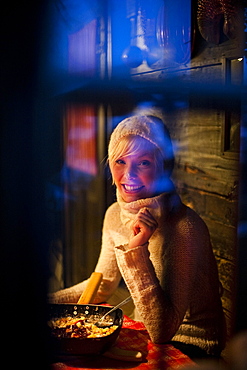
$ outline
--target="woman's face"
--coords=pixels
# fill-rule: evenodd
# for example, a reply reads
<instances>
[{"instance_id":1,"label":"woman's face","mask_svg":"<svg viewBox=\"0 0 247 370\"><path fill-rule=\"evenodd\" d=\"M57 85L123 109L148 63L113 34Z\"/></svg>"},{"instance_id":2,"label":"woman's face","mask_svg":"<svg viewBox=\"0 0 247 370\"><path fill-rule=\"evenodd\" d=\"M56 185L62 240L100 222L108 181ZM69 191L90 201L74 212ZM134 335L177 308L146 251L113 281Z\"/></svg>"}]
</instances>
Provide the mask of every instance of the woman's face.
<instances>
[{"instance_id":1,"label":"woman's face","mask_svg":"<svg viewBox=\"0 0 247 370\"><path fill-rule=\"evenodd\" d=\"M157 195L159 191L161 179L161 171L158 171L154 151L155 146L149 143L142 147L134 154L123 155L115 160L111 167L111 170L114 181L119 192L125 202L131 202L140 199L148 198ZM140 139L143 140L147 143L146 139Z\"/></svg>"}]
</instances>

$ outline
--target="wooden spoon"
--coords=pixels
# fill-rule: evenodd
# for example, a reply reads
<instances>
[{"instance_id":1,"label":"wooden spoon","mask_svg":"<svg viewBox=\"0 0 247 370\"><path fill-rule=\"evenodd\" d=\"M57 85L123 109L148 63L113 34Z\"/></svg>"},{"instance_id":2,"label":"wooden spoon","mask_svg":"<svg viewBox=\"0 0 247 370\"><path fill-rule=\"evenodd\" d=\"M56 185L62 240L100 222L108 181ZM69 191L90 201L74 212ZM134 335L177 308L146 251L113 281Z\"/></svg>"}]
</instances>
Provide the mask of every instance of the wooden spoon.
<instances>
[{"instance_id":1,"label":"wooden spoon","mask_svg":"<svg viewBox=\"0 0 247 370\"><path fill-rule=\"evenodd\" d=\"M85 289L81 295L77 303L78 304L88 304L92 303L98 290L100 284L103 278L103 274L98 272L93 272L90 277L87 285Z\"/></svg>"}]
</instances>

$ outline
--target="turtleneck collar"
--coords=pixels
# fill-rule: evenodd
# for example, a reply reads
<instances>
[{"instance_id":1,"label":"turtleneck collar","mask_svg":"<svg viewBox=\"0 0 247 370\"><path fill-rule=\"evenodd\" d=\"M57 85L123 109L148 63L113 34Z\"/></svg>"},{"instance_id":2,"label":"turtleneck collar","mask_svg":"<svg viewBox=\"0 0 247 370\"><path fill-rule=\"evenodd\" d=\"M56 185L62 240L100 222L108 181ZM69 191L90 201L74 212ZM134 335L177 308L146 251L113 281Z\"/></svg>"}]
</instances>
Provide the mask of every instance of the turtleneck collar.
<instances>
[{"instance_id":1,"label":"turtleneck collar","mask_svg":"<svg viewBox=\"0 0 247 370\"><path fill-rule=\"evenodd\" d=\"M150 212L155 218L158 223L159 227L161 226L161 219L164 220L175 206L176 208L180 203L180 199L176 193L174 189L169 192L165 192L159 195L153 197L142 199L137 200L129 203L125 202L120 194L117 189L117 200L120 206L121 210L120 216L122 222L126 227L131 228L136 216L140 209L147 208Z\"/></svg>"}]
</instances>

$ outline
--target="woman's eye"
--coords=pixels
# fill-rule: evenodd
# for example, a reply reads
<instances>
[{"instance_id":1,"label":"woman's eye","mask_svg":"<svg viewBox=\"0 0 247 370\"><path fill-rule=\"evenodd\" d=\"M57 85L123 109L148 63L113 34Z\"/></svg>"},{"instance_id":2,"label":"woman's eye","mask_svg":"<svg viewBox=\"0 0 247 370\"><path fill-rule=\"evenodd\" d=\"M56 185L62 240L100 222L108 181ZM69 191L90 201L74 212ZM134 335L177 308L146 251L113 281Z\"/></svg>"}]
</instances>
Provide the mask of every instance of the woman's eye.
<instances>
[{"instance_id":1,"label":"woman's eye","mask_svg":"<svg viewBox=\"0 0 247 370\"><path fill-rule=\"evenodd\" d=\"M124 160L121 159L117 159L119 160L116 160L116 164L125 164Z\"/></svg>"},{"instance_id":2,"label":"woman's eye","mask_svg":"<svg viewBox=\"0 0 247 370\"><path fill-rule=\"evenodd\" d=\"M144 166L145 167L150 165L150 161L146 160L142 160L144 161L141 161L139 165L142 166Z\"/></svg>"}]
</instances>

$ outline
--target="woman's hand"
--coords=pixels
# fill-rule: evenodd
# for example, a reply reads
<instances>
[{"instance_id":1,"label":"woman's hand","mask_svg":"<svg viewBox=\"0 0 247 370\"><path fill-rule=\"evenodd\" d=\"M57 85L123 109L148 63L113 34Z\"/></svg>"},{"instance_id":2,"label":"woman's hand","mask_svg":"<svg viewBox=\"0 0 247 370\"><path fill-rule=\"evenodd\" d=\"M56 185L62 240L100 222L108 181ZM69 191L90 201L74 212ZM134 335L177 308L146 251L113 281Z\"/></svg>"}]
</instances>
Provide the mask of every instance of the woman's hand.
<instances>
[{"instance_id":1,"label":"woman's hand","mask_svg":"<svg viewBox=\"0 0 247 370\"><path fill-rule=\"evenodd\" d=\"M142 208L138 213L135 221L134 222L132 229L133 233L130 239L129 246L129 248L133 248L146 244L149 240L151 236L152 236L158 225L157 222L148 210L147 208Z\"/></svg>"}]
</instances>

